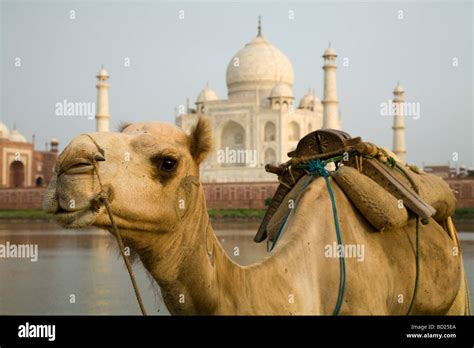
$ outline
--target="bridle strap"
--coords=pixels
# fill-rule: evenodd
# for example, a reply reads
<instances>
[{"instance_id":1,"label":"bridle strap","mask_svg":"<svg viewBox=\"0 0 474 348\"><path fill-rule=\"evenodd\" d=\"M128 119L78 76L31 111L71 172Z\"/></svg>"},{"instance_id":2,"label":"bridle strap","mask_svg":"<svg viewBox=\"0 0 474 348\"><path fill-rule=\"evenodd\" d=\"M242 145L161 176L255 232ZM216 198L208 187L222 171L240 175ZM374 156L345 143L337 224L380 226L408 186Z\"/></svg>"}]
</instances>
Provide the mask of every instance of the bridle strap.
<instances>
[{"instance_id":1,"label":"bridle strap","mask_svg":"<svg viewBox=\"0 0 474 348\"><path fill-rule=\"evenodd\" d=\"M97 155L93 157L92 162L99 184L101 192L97 196L96 200L103 203L105 207L112 225L112 228L118 244L120 251L128 272L135 294L138 303L141 311L142 315L146 316L147 314L139 291L133 271L131 264L128 258L125 254L124 249L125 249L123 241L119 231L117 227L108 197L108 194L104 187L99 173L98 162L105 160L105 153L104 151L89 134L84 134L89 137L95 145L103 157Z\"/></svg>"}]
</instances>

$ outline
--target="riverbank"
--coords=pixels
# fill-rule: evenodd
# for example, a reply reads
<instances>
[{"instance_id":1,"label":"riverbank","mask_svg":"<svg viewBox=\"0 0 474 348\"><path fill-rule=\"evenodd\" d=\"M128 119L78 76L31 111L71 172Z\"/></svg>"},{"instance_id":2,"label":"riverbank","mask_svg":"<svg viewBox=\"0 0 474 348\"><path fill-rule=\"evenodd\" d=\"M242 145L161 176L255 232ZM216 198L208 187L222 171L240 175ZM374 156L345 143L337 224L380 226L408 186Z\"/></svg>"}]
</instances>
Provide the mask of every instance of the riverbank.
<instances>
[{"instance_id":1,"label":"riverbank","mask_svg":"<svg viewBox=\"0 0 474 348\"><path fill-rule=\"evenodd\" d=\"M266 210L262 209L228 209L216 210L212 209L208 211L211 220L243 220L260 221L263 217ZM39 209L37 210L0 210L0 219L15 220L51 220L52 216ZM457 209L453 217L455 224L474 224L474 207L470 208L461 208Z\"/></svg>"},{"instance_id":2,"label":"riverbank","mask_svg":"<svg viewBox=\"0 0 474 348\"><path fill-rule=\"evenodd\" d=\"M33 209L29 210L0 210L0 219L21 219L42 220L50 220L52 216L48 214L42 210L38 209Z\"/></svg>"}]
</instances>

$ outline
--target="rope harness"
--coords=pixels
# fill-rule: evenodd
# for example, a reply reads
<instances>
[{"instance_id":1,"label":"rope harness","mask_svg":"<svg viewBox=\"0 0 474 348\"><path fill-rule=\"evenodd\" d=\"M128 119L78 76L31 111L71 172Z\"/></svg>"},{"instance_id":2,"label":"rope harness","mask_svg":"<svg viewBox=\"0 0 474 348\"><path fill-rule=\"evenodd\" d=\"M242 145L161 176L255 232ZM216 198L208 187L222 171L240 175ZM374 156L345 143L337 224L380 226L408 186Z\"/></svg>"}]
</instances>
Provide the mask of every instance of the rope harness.
<instances>
[{"instance_id":1,"label":"rope harness","mask_svg":"<svg viewBox=\"0 0 474 348\"><path fill-rule=\"evenodd\" d=\"M98 202L102 203L105 207L111 223L112 225L113 233L116 238L120 251L128 272L137 301L141 311L142 315L146 316L147 315L136 281L131 264L128 258L125 254L125 247L120 233L117 227L112 210L110 204L107 192L103 184L99 173L98 162L105 161L105 152L89 134L84 134L91 139L94 144L101 155L94 155L92 163L101 190L97 196L95 200Z\"/></svg>"},{"instance_id":2,"label":"rope harness","mask_svg":"<svg viewBox=\"0 0 474 348\"><path fill-rule=\"evenodd\" d=\"M346 160L343 155L339 155L323 161L319 159L314 160L310 160L305 163L299 163L293 166L296 168L302 168L308 170L309 176L303 186L303 191L312 182L316 175L323 177L330 197L336 233L337 245L340 251L339 264L339 287L337 301L333 313L336 317L339 313L343 302L346 285L346 271L345 258L335 198L329 179L332 173L325 168L329 163L333 163L337 166L337 161ZM406 315L410 315L414 305L419 284L419 229L420 217L416 214L415 258L415 280L412 298ZM419 195L419 189L413 179L405 169L396 162L394 158L390 156L380 148L377 157L386 165L392 169L398 169L407 179L415 192ZM268 252L272 251L284 230L291 212L294 208L287 212L273 240L270 248L266 247ZM351 152L348 157L356 156L357 169L361 171L364 158L374 158L374 156L361 155L355 152ZM289 167L290 172L291 174L291 167Z\"/></svg>"}]
</instances>

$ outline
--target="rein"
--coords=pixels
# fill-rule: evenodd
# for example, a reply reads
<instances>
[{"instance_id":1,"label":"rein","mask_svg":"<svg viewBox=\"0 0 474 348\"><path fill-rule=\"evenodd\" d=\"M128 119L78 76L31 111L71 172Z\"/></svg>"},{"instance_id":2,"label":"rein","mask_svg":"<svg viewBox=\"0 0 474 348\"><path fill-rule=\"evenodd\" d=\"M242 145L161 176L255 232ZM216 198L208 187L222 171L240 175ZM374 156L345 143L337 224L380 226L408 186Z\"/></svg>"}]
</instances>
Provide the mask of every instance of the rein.
<instances>
[{"instance_id":1,"label":"rein","mask_svg":"<svg viewBox=\"0 0 474 348\"><path fill-rule=\"evenodd\" d=\"M98 150L101 155L94 155L92 163L101 190L95 199L99 202L103 203L105 207L112 225L112 228L118 244L120 251L128 272L134 291L135 295L141 311L142 315L146 316L147 314L139 291L133 271L131 264L128 258L125 254L124 249L125 249L123 241L119 231L117 227L108 197L108 194L104 187L99 173L98 162L105 161L105 152L89 134L85 134L90 138Z\"/></svg>"}]
</instances>

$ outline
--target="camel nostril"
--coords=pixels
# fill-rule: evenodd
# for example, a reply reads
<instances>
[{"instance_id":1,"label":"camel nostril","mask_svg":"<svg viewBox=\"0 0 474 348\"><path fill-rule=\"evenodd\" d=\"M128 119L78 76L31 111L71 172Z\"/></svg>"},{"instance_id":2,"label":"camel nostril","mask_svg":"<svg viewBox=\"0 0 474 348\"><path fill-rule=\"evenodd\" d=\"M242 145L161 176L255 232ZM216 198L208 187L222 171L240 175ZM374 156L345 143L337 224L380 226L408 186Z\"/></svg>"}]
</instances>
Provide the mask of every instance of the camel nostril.
<instances>
[{"instance_id":1,"label":"camel nostril","mask_svg":"<svg viewBox=\"0 0 474 348\"><path fill-rule=\"evenodd\" d=\"M94 158L95 161L98 162L105 161L105 158L101 155L95 155Z\"/></svg>"}]
</instances>

